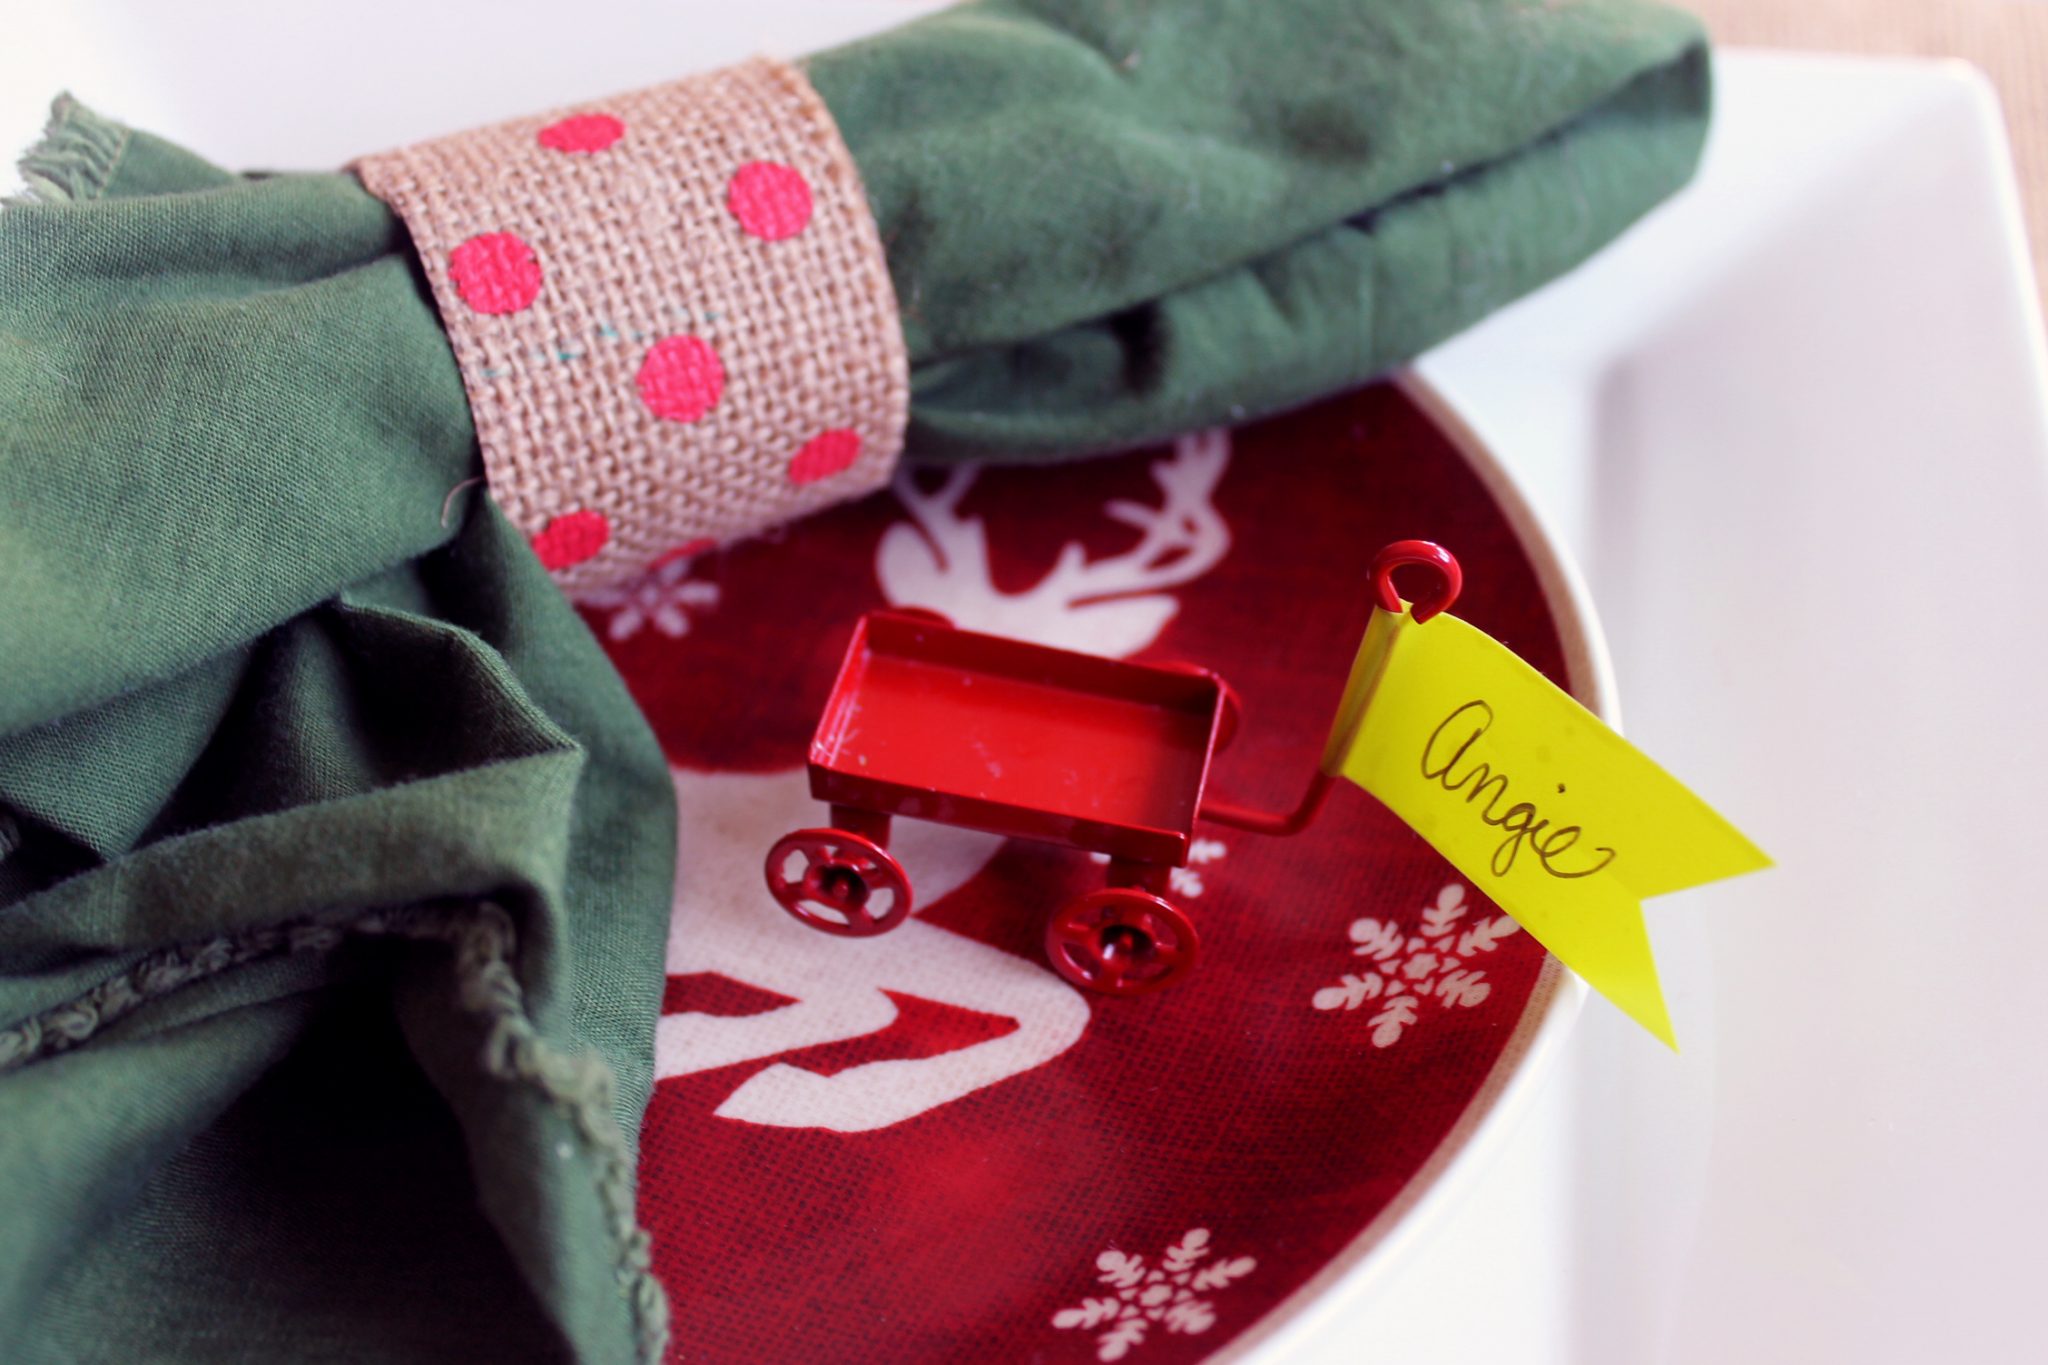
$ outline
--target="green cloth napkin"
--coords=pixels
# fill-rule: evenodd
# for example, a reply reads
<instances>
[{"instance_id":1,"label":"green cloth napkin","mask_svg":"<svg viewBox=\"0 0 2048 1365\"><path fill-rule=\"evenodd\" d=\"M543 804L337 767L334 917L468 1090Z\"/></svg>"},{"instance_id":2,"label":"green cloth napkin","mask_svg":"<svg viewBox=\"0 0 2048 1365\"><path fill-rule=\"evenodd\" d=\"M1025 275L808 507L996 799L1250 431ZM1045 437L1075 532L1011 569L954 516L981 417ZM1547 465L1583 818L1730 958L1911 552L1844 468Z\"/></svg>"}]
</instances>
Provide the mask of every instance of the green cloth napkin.
<instances>
[{"instance_id":1,"label":"green cloth napkin","mask_svg":"<svg viewBox=\"0 0 2048 1365\"><path fill-rule=\"evenodd\" d=\"M0 1360L628 1360L658 1352L666 1317L630 1207L635 1131L649 1091L675 838L664 760L595 642L485 495L461 384L401 227L346 175L240 176L64 101L27 166L33 197L0 210ZM1685 180L1697 156L1708 101L1704 39L1691 19L1632 0L981 1L809 61L879 216L913 354L912 458L1034 458L1108 449L1296 403L1385 369L1580 260Z\"/></svg>"}]
</instances>

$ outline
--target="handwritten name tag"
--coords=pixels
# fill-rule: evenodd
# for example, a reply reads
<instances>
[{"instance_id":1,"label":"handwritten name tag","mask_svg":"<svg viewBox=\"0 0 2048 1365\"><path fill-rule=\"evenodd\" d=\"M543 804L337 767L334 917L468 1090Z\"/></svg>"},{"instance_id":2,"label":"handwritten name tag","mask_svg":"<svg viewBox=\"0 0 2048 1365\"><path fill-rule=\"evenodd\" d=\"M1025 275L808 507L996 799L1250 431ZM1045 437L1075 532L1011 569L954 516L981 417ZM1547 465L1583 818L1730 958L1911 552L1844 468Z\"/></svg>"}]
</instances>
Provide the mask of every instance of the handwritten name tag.
<instances>
[{"instance_id":1,"label":"handwritten name tag","mask_svg":"<svg viewBox=\"0 0 2048 1365\"><path fill-rule=\"evenodd\" d=\"M1510 780L1506 771L1496 772L1485 760L1469 755L1496 718L1493 706L1482 698L1460 704L1432 730L1421 754L1423 778L1439 782L1448 793L1464 793L1467 806L1482 802L1477 815L1484 824L1506 831L1490 862L1495 876L1506 877L1526 842L1548 876L1570 880L1592 875L1611 865L1618 853L1612 846L1596 846L1591 864L1574 869L1566 854L1576 847L1583 833L1579 824L1555 825L1531 801L1518 801L1496 812L1509 798ZM1558 795L1566 793L1565 783L1557 783Z\"/></svg>"},{"instance_id":2,"label":"handwritten name tag","mask_svg":"<svg viewBox=\"0 0 2048 1365\"><path fill-rule=\"evenodd\" d=\"M1767 857L1694 794L1501 644L1458 618L1442 614L1418 625L1409 614L1375 610L1352 671L1323 760L1324 771L1349 778L1381 800L1548 949L1667 1045L1676 1046L1641 916L1641 898L1769 866Z\"/></svg>"}]
</instances>

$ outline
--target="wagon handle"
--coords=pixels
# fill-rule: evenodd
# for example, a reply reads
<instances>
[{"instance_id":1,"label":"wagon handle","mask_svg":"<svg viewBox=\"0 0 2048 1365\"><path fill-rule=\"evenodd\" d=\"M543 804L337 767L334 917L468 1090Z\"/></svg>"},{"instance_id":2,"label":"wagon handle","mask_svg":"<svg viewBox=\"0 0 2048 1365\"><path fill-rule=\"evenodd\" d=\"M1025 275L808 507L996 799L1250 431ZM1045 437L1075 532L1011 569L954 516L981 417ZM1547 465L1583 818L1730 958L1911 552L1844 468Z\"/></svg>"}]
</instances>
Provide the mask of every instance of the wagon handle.
<instances>
[{"instance_id":1,"label":"wagon handle","mask_svg":"<svg viewBox=\"0 0 2048 1365\"><path fill-rule=\"evenodd\" d=\"M1450 607L1462 590L1462 571L1455 557L1441 545L1425 540L1404 540L1388 544L1376 556L1372 569L1372 582L1377 606L1391 614L1400 615L1404 605L1393 583L1393 572L1400 567L1414 565L1433 570L1435 580L1431 589L1412 603L1413 622L1420 624Z\"/></svg>"},{"instance_id":2,"label":"wagon handle","mask_svg":"<svg viewBox=\"0 0 2048 1365\"><path fill-rule=\"evenodd\" d=\"M1426 540L1401 540L1386 545L1374 559L1371 576L1376 605L1391 614L1401 614L1404 604L1393 583L1395 570L1412 565L1430 570L1433 582L1411 607L1414 623L1419 624L1450 608L1462 590L1462 570L1454 555L1442 546ZM1318 770L1293 811L1271 812L1219 801L1202 801L1199 817L1223 825L1265 835L1285 836L1300 833L1313 821L1326 802L1334 781L1330 775Z\"/></svg>"},{"instance_id":3,"label":"wagon handle","mask_svg":"<svg viewBox=\"0 0 2048 1365\"><path fill-rule=\"evenodd\" d=\"M1318 771L1295 809L1287 812L1267 812L1226 802L1203 800L1199 812L1200 818L1222 825L1264 835L1288 836L1300 833L1313 821L1324 805L1333 785L1332 776Z\"/></svg>"}]
</instances>

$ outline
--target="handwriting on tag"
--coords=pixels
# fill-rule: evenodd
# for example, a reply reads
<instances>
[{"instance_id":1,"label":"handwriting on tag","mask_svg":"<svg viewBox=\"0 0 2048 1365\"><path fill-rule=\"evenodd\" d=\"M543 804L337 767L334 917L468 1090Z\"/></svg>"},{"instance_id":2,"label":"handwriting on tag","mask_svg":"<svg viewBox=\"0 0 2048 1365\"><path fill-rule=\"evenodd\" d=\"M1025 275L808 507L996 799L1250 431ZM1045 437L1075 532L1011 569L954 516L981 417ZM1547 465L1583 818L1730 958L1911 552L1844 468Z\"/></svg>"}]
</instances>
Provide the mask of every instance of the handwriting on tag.
<instances>
[{"instance_id":1,"label":"handwriting on tag","mask_svg":"<svg viewBox=\"0 0 2048 1365\"><path fill-rule=\"evenodd\" d=\"M1513 783L1505 770L1496 772L1491 764L1471 752L1495 722L1494 706L1481 698L1461 703L1431 731L1421 750L1421 775L1451 793L1464 793L1467 806L1478 805L1477 816L1485 824L1506 832L1492 855L1491 868L1496 876L1507 877L1526 844L1547 875L1568 881L1589 876L1610 867L1618 853L1612 846L1595 845L1588 865L1574 868L1568 854L1579 844L1583 831L1577 824L1555 825L1532 801L1520 800L1507 805ZM1568 789L1561 780L1555 789L1561 797Z\"/></svg>"},{"instance_id":2,"label":"handwriting on tag","mask_svg":"<svg viewBox=\"0 0 2048 1365\"><path fill-rule=\"evenodd\" d=\"M1410 614L1376 610L1360 648L1323 758L1324 771L1350 779L1380 799L1556 956L1666 1044L1676 1046L1641 916L1640 899L1769 866L1768 858L1697 796L1513 653L1468 623L1444 614L1417 625Z\"/></svg>"}]
</instances>

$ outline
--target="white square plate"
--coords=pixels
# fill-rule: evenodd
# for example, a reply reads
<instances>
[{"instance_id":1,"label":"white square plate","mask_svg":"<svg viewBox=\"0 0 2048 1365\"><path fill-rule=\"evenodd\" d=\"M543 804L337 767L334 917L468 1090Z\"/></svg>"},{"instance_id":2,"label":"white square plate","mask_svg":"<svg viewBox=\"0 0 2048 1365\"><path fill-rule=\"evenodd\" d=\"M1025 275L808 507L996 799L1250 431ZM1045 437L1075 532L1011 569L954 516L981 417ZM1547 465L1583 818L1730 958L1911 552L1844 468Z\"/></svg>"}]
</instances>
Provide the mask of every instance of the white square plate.
<instances>
[{"instance_id":1,"label":"white square plate","mask_svg":"<svg viewBox=\"0 0 2048 1365\"><path fill-rule=\"evenodd\" d=\"M1421 367L1516 472L1582 566L1605 624L1630 735L1715 802L1780 861L1777 871L1652 902L1650 919L1685 1055L1668 1057L1597 999L1589 1003L1562 1075L1441 1236L1313 1359L1354 1359L1360 1340L1398 1361L1771 1362L2018 1359L2038 1336L2036 1270L2048 1188L2035 1173L2048 1106L2040 1049L2048 1008L2037 971L2048 937L2038 870L2048 734L2037 699L2048 656L2048 421L2041 331L2002 124L1988 84L1965 66L1730 53L1720 59L1718 125L1696 184L1593 263L1437 351Z\"/></svg>"}]
</instances>

